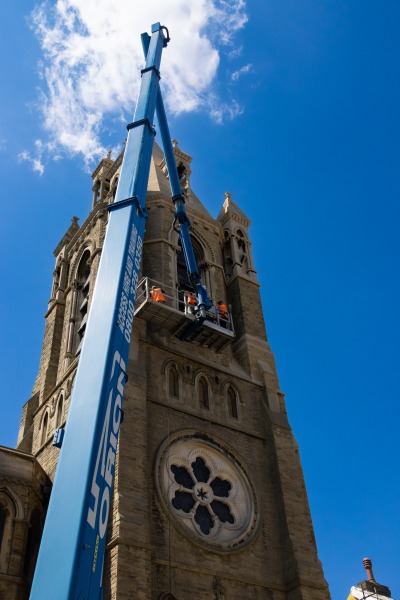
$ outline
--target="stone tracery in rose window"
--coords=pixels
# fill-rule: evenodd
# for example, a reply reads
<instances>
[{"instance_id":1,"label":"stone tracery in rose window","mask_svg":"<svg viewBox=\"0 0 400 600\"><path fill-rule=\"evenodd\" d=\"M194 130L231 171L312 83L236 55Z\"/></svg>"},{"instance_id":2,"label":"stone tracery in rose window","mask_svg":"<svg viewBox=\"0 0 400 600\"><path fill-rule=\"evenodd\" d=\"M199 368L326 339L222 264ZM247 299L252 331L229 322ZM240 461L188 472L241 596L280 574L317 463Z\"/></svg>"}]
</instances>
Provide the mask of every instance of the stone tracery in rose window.
<instances>
[{"instance_id":1,"label":"stone tracery in rose window","mask_svg":"<svg viewBox=\"0 0 400 600\"><path fill-rule=\"evenodd\" d=\"M188 465L182 466L171 464L170 468L176 482L179 486L171 501L173 507L177 510L190 515L203 535L211 535L220 529L221 525L235 524L235 510L230 498L230 494L232 490L232 484L227 480L219 476L208 467L204 458L199 456Z\"/></svg>"},{"instance_id":2,"label":"stone tracery in rose window","mask_svg":"<svg viewBox=\"0 0 400 600\"><path fill-rule=\"evenodd\" d=\"M157 492L164 507L180 530L194 541L203 545L223 552L239 549L251 540L258 529L260 518L256 493L248 472L241 461L222 443L205 436L201 436L191 430L184 430L174 434L163 442L158 452L155 474Z\"/></svg>"}]
</instances>

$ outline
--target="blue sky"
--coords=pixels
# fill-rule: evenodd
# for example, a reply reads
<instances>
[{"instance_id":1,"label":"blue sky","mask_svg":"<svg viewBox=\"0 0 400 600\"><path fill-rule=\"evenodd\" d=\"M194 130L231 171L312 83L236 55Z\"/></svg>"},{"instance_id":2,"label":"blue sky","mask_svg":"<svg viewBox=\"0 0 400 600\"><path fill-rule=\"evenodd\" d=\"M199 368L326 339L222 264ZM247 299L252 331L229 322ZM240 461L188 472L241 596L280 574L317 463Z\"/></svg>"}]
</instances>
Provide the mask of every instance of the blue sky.
<instances>
[{"instance_id":1,"label":"blue sky","mask_svg":"<svg viewBox=\"0 0 400 600\"><path fill-rule=\"evenodd\" d=\"M334 600L346 599L350 586L365 578L361 558L371 556L377 580L391 587L393 598L400 598L397 561L400 555L399 482L399 305L399 208L400 4L393 0L260 0L235 2L235 10L212 1L195 3L189 14L185 3L170 0L167 15L164 3L148 2L148 7L126 9L123 21L110 16L110 2L97 2L97 18L91 2L86 2L85 26L69 17L51 21L52 1L39 13L32 1L0 3L3 92L0 101L0 155L3 168L0 246L2 285L0 315L2 380L5 387L1 399L0 444L15 446L21 407L29 397L37 371L54 261L52 252L75 214L83 220L91 206L90 170L105 148L118 149L133 111L140 58L139 35L158 19L169 27L172 40L163 57L163 76L171 131L181 148L193 156L192 187L212 214L217 216L227 190L252 220L253 252L260 282L269 340L274 352L291 423L300 448L319 552ZM85 49L71 38L78 32L87 45ZM70 96L62 85L71 76Z\"/></svg>"}]
</instances>

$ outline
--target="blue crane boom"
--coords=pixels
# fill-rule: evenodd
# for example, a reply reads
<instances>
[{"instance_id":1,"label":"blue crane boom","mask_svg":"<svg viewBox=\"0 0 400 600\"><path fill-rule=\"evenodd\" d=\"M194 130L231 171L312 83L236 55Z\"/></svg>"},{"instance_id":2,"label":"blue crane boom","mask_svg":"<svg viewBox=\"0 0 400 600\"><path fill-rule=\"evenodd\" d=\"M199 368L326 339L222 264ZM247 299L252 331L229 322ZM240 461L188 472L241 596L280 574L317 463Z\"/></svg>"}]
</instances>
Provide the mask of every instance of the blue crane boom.
<instances>
[{"instance_id":1,"label":"blue crane boom","mask_svg":"<svg viewBox=\"0 0 400 600\"><path fill-rule=\"evenodd\" d=\"M175 206L175 221L178 222L180 238L190 281L196 293L197 299L197 318L200 323L206 318L206 311L211 305L206 289L201 283L201 279L190 236L190 232L191 224L184 207L185 200L181 187L172 147L170 133L164 105L161 93L159 91L156 101L156 113L163 144L164 152L169 178L172 196L172 200ZM150 37L147 33L143 33L141 37L144 54L146 58L150 42Z\"/></svg>"},{"instance_id":2,"label":"blue crane boom","mask_svg":"<svg viewBox=\"0 0 400 600\"><path fill-rule=\"evenodd\" d=\"M31 600L50 598L61 600L99 600L102 596L101 584L107 529L112 492L118 436L121 422L123 394L125 384L136 292L146 216L146 196L154 136L153 120L156 107L182 245L190 277L198 298L198 323L205 319L205 311L210 305L205 288L201 284L189 232L190 223L185 212L184 201L170 139L167 121L159 85L159 73L162 51L169 41L168 31L158 23L152 25L152 36L142 36L146 60L133 122L128 127L128 136L115 201L109 207L110 215L72 395L65 435L61 449L30 596Z\"/></svg>"}]
</instances>

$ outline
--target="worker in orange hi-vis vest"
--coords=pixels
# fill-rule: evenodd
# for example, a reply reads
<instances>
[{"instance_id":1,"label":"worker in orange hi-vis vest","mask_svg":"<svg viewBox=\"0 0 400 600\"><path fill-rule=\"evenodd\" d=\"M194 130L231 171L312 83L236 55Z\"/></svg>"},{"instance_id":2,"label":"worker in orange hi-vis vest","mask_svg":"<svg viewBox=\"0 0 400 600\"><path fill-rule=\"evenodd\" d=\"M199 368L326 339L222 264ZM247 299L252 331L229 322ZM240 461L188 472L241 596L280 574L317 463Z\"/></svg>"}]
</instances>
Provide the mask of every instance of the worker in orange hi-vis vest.
<instances>
[{"instance_id":1,"label":"worker in orange hi-vis vest","mask_svg":"<svg viewBox=\"0 0 400 600\"><path fill-rule=\"evenodd\" d=\"M185 291L185 293L184 293L186 301L185 300L185 305L187 313L192 314L194 314L195 310L194 311L196 304L197 306L197 299L195 294L191 292Z\"/></svg>"},{"instance_id":2,"label":"worker in orange hi-vis vest","mask_svg":"<svg viewBox=\"0 0 400 600\"><path fill-rule=\"evenodd\" d=\"M150 298L156 302L166 303L166 300L164 294L165 293L163 289L159 287L153 286L150 292Z\"/></svg>"},{"instance_id":3,"label":"worker in orange hi-vis vest","mask_svg":"<svg viewBox=\"0 0 400 600\"><path fill-rule=\"evenodd\" d=\"M221 301L220 300L217 304L218 315L219 315L220 326L226 328L229 321L229 314L227 306Z\"/></svg>"}]
</instances>

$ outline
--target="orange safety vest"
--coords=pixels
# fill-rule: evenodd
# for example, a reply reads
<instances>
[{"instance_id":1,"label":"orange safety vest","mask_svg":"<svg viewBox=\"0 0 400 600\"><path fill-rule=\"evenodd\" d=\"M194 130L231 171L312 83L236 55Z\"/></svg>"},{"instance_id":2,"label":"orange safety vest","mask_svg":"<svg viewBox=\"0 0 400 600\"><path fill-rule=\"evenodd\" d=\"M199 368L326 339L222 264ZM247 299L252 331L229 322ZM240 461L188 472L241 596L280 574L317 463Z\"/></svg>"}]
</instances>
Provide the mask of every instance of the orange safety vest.
<instances>
[{"instance_id":1,"label":"orange safety vest","mask_svg":"<svg viewBox=\"0 0 400 600\"><path fill-rule=\"evenodd\" d=\"M226 320L229 320L229 315L227 307L225 304L219 304L217 307L219 313L219 317Z\"/></svg>"},{"instance_id":2,"label":"orange safety vest","mask_svg":"<svg viewBox=\"0 0 400 600\"><path fill-rule=\"evenodd\" d=\"M185 297L186 295L188 304L194 305L198 304L197 303L196 295L192 293L188 292L185 292Z\"/></svg>"},{"instance_id":3,"label":"orange safety vest","mask_svg":"<svg viewBox=\"0 0 400 600\"><path fill-rule=\"evenodd\" d=\"M166 300L162 292L161 288L155 288L150 291L150 298L156 302L161 302L166 303Z\"/></svg>"}]
</instances>

